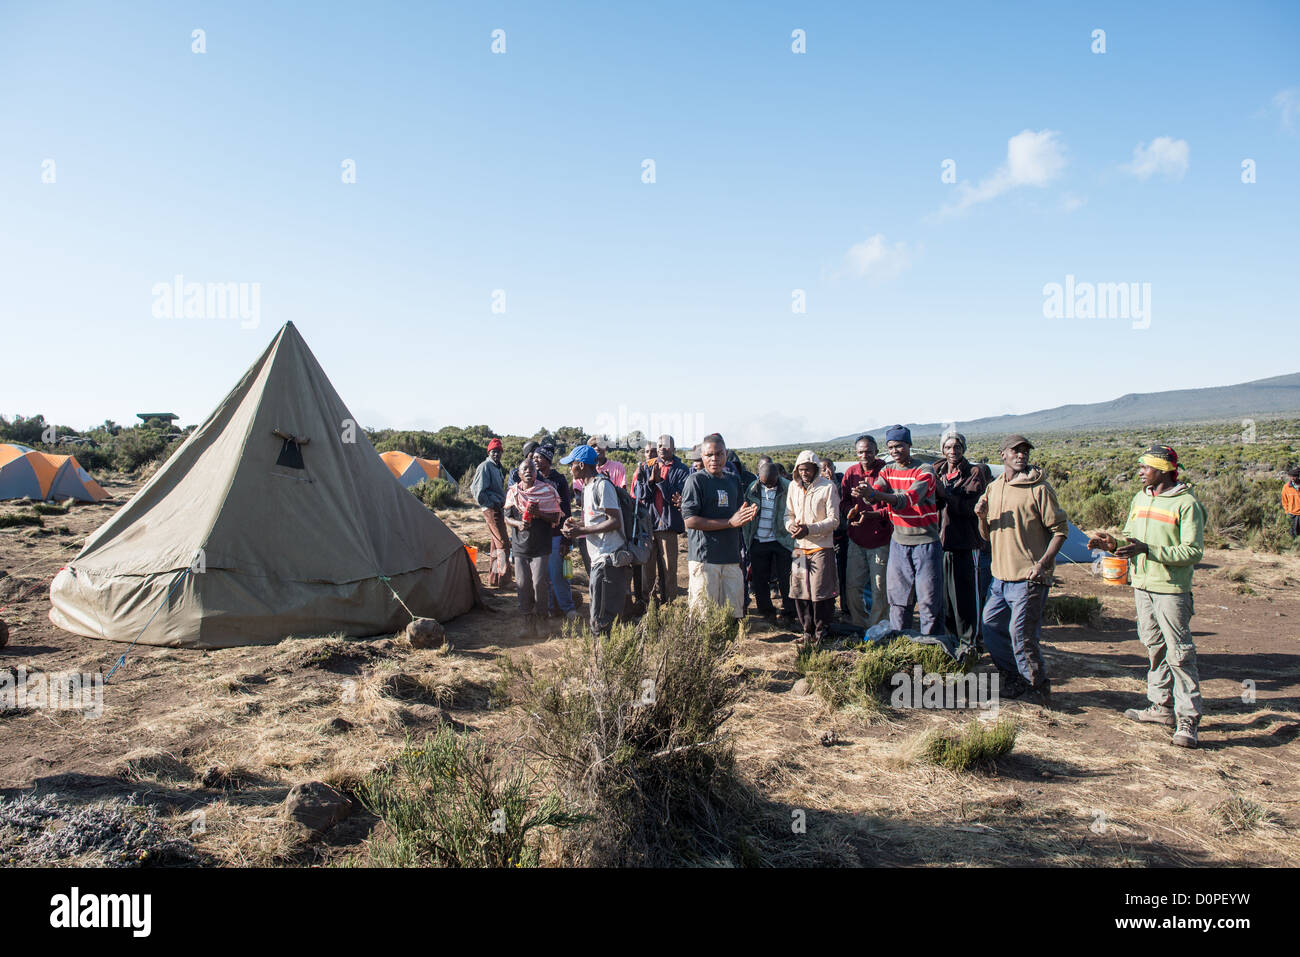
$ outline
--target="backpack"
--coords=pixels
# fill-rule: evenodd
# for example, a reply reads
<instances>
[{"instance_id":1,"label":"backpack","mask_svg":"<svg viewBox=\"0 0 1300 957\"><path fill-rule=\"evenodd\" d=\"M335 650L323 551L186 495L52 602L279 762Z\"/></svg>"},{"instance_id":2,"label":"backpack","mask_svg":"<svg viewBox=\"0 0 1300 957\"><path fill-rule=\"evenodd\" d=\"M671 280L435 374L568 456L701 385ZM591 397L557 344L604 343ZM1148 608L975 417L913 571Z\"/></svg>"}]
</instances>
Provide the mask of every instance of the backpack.
<instances>
[{"instance_id":1,"label":"backpack","mask_svg":"<svg viewBox=\"0 0 1300 957\"><path fill-rule=\"evenodd\" d=\"M625 544L614 556L615 567L644 564L651 557L653 550L653 521L648 501L635 499L624 489L614 484L621 515L621 523ZM612 482L605 473L597 473L596 481L601 479Z\"/></svg>"}]
</instances>

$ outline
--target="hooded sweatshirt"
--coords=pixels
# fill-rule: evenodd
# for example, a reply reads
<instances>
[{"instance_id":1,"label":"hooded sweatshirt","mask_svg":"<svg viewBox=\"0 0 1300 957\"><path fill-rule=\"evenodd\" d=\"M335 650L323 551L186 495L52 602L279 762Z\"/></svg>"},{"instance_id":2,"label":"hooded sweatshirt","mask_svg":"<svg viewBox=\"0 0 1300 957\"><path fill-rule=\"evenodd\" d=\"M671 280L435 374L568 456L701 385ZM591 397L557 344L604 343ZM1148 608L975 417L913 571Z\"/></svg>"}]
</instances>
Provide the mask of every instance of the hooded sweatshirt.
<instances>
[{"instance_id":1,"label":"hooded sweatshirt","mask_svg":"<svg viewBox=\"0 0 1300 957\"><path fill-rule=\"evenodd\" d=\"M1144 489L1135 496L1122 534L1147 544L1149 553L1130 559L1130 580L1134 588L1161 594L1176 594L1192 591L1193 566L1202 558L1204 551L1205 510L1188 485L1181 483L1158 495L1153 495L1149 489ZM1118 545L1126 544L1129 538L1117 536Z\"/></svg>"},{"instance_id":2,"label":"hooded sweatshirt","mask_svg":"<svg viewBox=\"0 0 1300 957\"><path fill-rule=\"evenodd\" d=\"M1038 468L1032 467L1009 481L1005 472L988 485L980 501L988 501L988 520L992 575L1002 581L1025 581L1037 561L1044 555L1051 540L1057 534L1068 535L1068 519L1058 502L1055 492ZM1044 571L1050 574L1053 563L1044 567Z\"/></svg>"},{"instance_id":3,"label":"hooded sweatshirt","mask_svg":"<svg viewBox=\"0 0 1300 957\"><path fill-rule=\"evenodd\" d=\"M791 526L797 522L807 526L807 535L801 538L794 538L795 547L809 551L834 548L834 534L839 525L840 517L840 498L838 486L824 476L818 475L814 481L804 488L797 480L788 483L785 517L786 531L793 535Z\"/></svg>"}]
</instances>

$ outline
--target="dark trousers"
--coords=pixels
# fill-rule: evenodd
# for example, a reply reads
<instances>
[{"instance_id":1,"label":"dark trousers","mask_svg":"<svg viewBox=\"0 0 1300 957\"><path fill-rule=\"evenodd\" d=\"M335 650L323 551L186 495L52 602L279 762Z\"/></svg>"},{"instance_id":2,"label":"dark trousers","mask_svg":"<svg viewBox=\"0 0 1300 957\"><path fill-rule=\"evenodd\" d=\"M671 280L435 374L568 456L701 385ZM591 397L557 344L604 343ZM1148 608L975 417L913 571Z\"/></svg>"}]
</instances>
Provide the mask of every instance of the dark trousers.
<instances>
[{"instance_id":1,"label":"dark trousers","mask_svg":"<svg viewBox=\"0 0 1300 957\"><path fill-rule=\"evenodd\" d=\"M834 538L834 546L839 586L839 603L841 612L847 617L850 613L847 601L847 590L846 585L848 550L848 543L847 536L837 533Z\"/></svg>"},{"instance_id":2,"label":"dark trousers","mask_svg":"<svg viewBox=\"0 0 1300 957\"><path fill-rule=\"evenodd\" d=\"M834 618L835 598L821 600L795 599L796 610L804 635L820 642L828 636L830 627Z\"/></svg>"},{"instance_id":3,"label":"dark trousers","mask_svg":"<svg viewBox=\"0 0 1300 957\"><path fill-rule=\"evenodd\" d=\"M753 541L750 548L751 564L751 584L758 612L763 615L773 614L775 610L771 595L770 582L774 576L778 581L783 613L795 614L795 606L789 595L789 587L791 568L791 552L777 541L765 542Z\"/></svg>"},{"instance_id":4,"label":"dark trousers","mask_svg":"<svg viewBox=\"0 0 1300 957\"><path fill-rule=\"evenodd\" d=\"M978 639L980 610L977 579L976 552L971 550L944 551L943 564L945 587L945 623L947 633L956 637L960 643L974 645Z\"/></svg>"},{"instance_id":5,"label":"dark trousers","mask_svg":"<svg viewBox=\"0 0 1300 957\"><path fill-rule=\"evenodd\" d=\"M616 618L623 614L626 602L631 575L629 566L615 567L609 559L593 562L590 581L591 628L598 633L606 633Z\"/></svg>"},{"instance_id":6,"label":"dark trousers","mask_svg":"<svg viewBox=\"0 0 1300 957\"><path fill-rule=\"evenodd\" d=\"M520 611L526 615L537 613L545 614L548 606L550 589L549 564L549 553L536 556L527 556L516 550L513 557L514 568Z\"/></svg>"}]
</instances>

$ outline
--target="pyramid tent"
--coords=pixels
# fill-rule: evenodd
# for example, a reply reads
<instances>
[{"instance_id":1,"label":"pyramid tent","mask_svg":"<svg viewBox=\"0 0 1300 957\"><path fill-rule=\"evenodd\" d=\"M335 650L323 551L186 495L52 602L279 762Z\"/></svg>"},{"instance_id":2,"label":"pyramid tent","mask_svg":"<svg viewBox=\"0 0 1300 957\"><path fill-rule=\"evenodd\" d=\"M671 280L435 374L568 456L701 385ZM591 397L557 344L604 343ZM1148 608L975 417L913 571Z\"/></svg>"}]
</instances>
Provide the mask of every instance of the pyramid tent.
<instances>
[{"instance_id":1,"label":"pyramid tent","mask_svg":"<svg viewBox=\"0 0 1300 957\"><path fill-rule=\"evenodd\" d=\"M70 498L85 502L98 502L110 498L108 494L80 464L74 456L44 453L19 444L0 444L0 499L29 498L40 500L60 500Z\"/></svg>"},{"instance_id":2,"label":"pyramid tent","mask_svg":"<svg viewBox=\"0 0 1300 957\"><path fill-rule=\"evenodd\" d=\"M395 477L407 488L413 487L423 481L432 481L436 479L443 479L451 482L455 481L442 466L440 460L416 457L400 451L390 451L379 454Z\"/></svg>"},{"instance_id":3,"label":"pyramid tent","mask_svg":"<svg viewBox=\"0 0 1300 957\"><path fill-rule=\"evenodd\" d=\"M393 477L343 403L295 327L287 323L227 397L130 501L99 529L52 583L50 619L59 627L88 637L181 647L210 648L273 643L286 637L338 633L361 636L395 632L410 620L392 591L416 614L445 621L469 610L479 601L477 577L462 542Z\"/></svg>"}]
</instances>

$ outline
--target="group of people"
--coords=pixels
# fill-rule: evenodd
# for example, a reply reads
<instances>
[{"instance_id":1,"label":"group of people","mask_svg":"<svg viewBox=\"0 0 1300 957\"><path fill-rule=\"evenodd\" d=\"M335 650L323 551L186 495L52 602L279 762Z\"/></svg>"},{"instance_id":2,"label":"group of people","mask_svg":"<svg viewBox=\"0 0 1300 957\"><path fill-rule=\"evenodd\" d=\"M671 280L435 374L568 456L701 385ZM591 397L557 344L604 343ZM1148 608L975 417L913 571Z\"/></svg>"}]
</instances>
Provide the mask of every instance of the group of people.
<instances>
[{"instance_id":1,"label":"group of people","mask_svg":"<svg viewBox=\"0 0 1300 957\"><path fill-rule=\"evenodd\" d=\"M966 438L953 430L941 437L942 459L932 465L913 458L911 432L900 424L885 431L887 460L879 458L876 438L864 434L854 443L857 462L842 473L808 449L799 454L791 477L767 455L751 475L717 432L705 437L682 463L671 435L647 444L632 477L596 437L559 460L572 468L573 486L554 468L554 446L528 442L519 466L506 475L495 438L471 486L493 540L489 584L506 584L512 571L529 631L536 634L545 615L577 615L563 563L575 543L588 570L591 628L602 633L633 604L677 599L679 536L687 535L688 603L712 602L743 618L752 599L760 616L798 619L801 646L815 646L831 634L837 597L851 625L867 631L887 619L889 632L908 632L917 618L921 636L951 635L959 656L987 651L1000 674L1000 696L1051 705L1051 682L1040 646L1042 622L1057 556L1066 541L1069 524L1050 482L1029 460L1034 445L1023 435L1009 435L1000 442L1001 474L966 458ZM1088 545L1127 559L1137 600L1137 627L1149 657L1148 708L1125 712L1134 721L1171 725L1173 744L1195 747L1201 710L1196 654L1190 631L1192 567L1203 555L1205 512L1188 486L1178 481L1177 454L1167 446L1154 446L1139 458L1143 490L1136 495L1121 536L1095 533ZM649 560L629 565L618 488L647 507L654 528Z\"/></svg>"}]
</instances>

